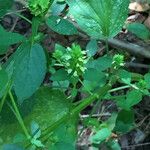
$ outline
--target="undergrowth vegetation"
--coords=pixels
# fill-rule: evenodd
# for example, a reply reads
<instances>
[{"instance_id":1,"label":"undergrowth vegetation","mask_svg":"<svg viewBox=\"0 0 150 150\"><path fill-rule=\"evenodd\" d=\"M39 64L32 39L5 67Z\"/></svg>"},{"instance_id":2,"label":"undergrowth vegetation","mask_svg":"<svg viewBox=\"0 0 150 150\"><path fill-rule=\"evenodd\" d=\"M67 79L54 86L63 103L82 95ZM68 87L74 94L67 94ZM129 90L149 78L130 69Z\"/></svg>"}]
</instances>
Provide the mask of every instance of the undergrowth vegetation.
<instances>
[{"instance_id":1,"label":"undergrowth vegetation","mask_svg":"<svg viewBox=\"0 0 150 150\"><path fill-rule=\"evenodd\" d=\"M150 73L148 72L144 75L128 71L124 66L128 58L126 54L120 53L108 47L108 40L116 36L121 31L126 19L128 15L128 10L129 0L36 0L29 0L25 2L25 5L32 15L32 20L30 20L16 11L11 10L14 0L0 0L0 16L1 20L7 14L14 14L31 24L31 32L29 36L24 36L18 33L9 32L0 24L0 56L6 56L11 45L18 45L12 55L5 61L1 61L0 68L0 149L5 150L11 150L9 149L20 150L27 149L32 150L36 149L59 150L76 150L76 143L79 135L78 130L79 121L83 127L90 128L93 133L89 140L94 149L98 149L102 143L109 149L116 150L120 150L121 148L118 142L118 137L136 128L134 116L134 106L140 102L145 95L149 96L150 82ZM81 47L77 42L65 46L56 43L54 52L50 53L43 47L42 42L46 35L45 33L39 31L39 27L45 25L57 33L67 36L83 34L91 38L86 48ZM111 116L101 119L93 118L97 104L111 99L117 106L117 110L112 113ZM144 39L150 38L150 31L148 34L146 27L142 27L138 24L133 24L126 27L130 30L135 32L134 27L137 26L142 30L146 30L146 34L134 33L141 38ZM105 51L103 55L99 57L94 57L98 51L98 42L102 40L105 44ZM80 120L79 114L90 105L93 104L88 117ZM50 74L49 82L44 82L47 74ZM85 96L79 99L78 96L81 92ZM121 90L125 90L120 94Z\"/></svg>"}]
</instances>

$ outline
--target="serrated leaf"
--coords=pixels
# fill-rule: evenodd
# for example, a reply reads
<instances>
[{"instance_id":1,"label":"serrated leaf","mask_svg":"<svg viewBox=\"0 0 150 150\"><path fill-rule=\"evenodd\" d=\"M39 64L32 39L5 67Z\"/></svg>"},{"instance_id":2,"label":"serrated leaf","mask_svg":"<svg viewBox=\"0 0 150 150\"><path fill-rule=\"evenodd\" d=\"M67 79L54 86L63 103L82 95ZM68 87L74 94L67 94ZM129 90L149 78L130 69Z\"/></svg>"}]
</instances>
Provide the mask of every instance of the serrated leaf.
<instances>
[{"instance_id":1,"label":"serrated leaf","mask_svg":"<svg viewBox=\"0 0 150 150\"><path fill-rule=\"evenodd\" d=\"M73 0L71 1L69 0L67 1L70 7L70 14L73 15L73 16L79 25L82 30L92 37L99 39L102 38L108 38L113 37L121 30L122 26L123 26L128 14L128 10L129 0L84 0Z\"/></svg>"},{"instance_id":2,"label":"serrated leaf","mask_svg":"<svg viewBox=\"0 0 150 150\"><path fill-rule=\"evenodd\" d=\"M5 0L0 0L0 18L4 16L2 15L6 15L4 14L6 13L8 9L10 9L13 3L13 0L7 0L3 1Z\"/></svg>"},{"instance_id":3,"label":"serrated leaf","mask_svg":"<svg viewBox=\"0 0 150 150\"><path fill-rule=\"evenodd\" d=\"M150 39L150 31L144 24L138 23L132 23L128 25L127 28L127 29L138 37L144 40L146 40Z\"/></svg>"},{"instance_id":4,"label":"serrated leaf","mask_svg":"<svg viewBox=\"0 0 150 150\"><path fill-rule=\"evenodd\" d=\"M122 133L127 133L128 132L133 128L134 124L134 113L131 109L130 111L125 110L121 110L118 115L116 122L116 125L114 130L117 132Z\"/></svg>"},{"instance_id":5,"label":"serrated leaf","mask_svg":"<svg viewBox=\"0 0 150 150\"><path fill-rule=\"evenodd\" d=\"M20 103L24 100L30 97L39 87L43 81L46 71L46 59L45 54L42 47L38 44L33 44L35 45L31 46L30 43L24 43L18 48L19 54L20 55L16 55L15 60L14 80L14 89Z\"/></svg>"},{"instance_id":6,"label":"serrated leaf","mask_svg":"<svg viewBox=\"0 0 150 150\"><path fill-rule=\"evenodd\" d=\"M47 25L54 31L60 34L67 35L71 35L78 34L78 31L77 30L72 23L71 24L68 20L64 19L60 18L62 17L56 16L50 16L47 21Z\"/></svg>"},{"instance_id":7,"label":"serrated leaf","mask_svg":"<svg viewBox=\"0 0 150 150\"><path fill-rule=\"evenodd\" d=\"M21 42L25 40L25 37L17 33L15 33L7 32L0 24L0 36L1 34L0 43L0 55L5 53L6 52L8 47L13 44L15 44Z\"/></svg>"}]
</instances>

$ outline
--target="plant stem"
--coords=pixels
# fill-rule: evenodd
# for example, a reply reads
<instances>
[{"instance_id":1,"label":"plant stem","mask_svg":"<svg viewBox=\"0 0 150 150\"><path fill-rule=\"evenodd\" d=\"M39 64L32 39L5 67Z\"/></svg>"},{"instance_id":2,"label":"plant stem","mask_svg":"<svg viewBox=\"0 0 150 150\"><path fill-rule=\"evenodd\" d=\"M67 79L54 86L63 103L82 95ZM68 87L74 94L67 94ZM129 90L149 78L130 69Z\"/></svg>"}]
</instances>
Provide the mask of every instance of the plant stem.
<instances>
[{"instance_id":1,"label":"plant stem","mask_svg":"<svg viewBox=\"0 0 150 150\"><path fill-rule=\"evenodd\" d=\"M27 130L27 128L26 128L22 118L16 104L13 96L10 90L9 89L9 94L12 104L13 105L16 116L16 118L17 118L19 123L23 130L27 138L28 139L32 138L31 137Z\"/></svg>"},{"instance_id":2,"label":"plant stem","mask_svg":"<svg viewBox=\"0 0 150 150\"><path fill-rule=\"evenodd\" d=\"M68 118L74 118L72 117L76 116L83 110L92 103L96 100L98 99L102 99L111 88L111 86L112 85L108 84L103 87L101 87L97 93L98 94L94 94L90 96L89 97L82 100L84 102L82 102L69 113L63 116L60 120L56 121L53 125L44 130L45 135L44 133L40 138L43 143L48 138L49 134L61 124L66 121L67 121Z\"/></svg>"},{"instance_id":3,"label":"plant stem","mask_svg":"<svg viewBox=\"0 0 150 150\"><path fill-rule=\"evenodd\" d=\"M0 106L0 114L2 110L4 104L9 91L11 86L11 81L9 81L7 85L7 87L3 97L2 98Z\"/></svg>"},{"instance_id":4,"label":"plant stem","mask_svg":"<svg viewBox=\"0 0 150 150\"><path fill-rule=\"evenodd\" d=\"M18 16L26 21L30 24L32 24L32 21L31 21L27 18L19 13L15 12L11 12L13 13L17 16Z\"/></svg>"},{"instance_id":5,"label":"plant stem","mask_svg":"<svg viewBox=\"0 0 150 150\"><path fill-rule=\"evenodd\" d=\"M123 86L109 90L110 93L113 92L121 90L126 89L131 87L131 85L126 85L124 86Z\"/></svg>"},{"instance_id":6,"label":"plant stem","mask_svg":"<svg viewBox=\"0 0 150 150\"><path fill-rule=\"evenodd\" d=\"M108 40L106 37L105 41L106 47L106 52L108 55L109 51L109 47Z\"/></svg>"},{"instance_id":7,"label":"plant stem","mask_svg":"<svg viewBox=\"0 0 150 150\"><path fill-rule=\"evenodd\" d=\"M39 139L42 142L46 141L49 137L49 136L51 133L53 131L60 125L64 122L68 120L68 118L72 118L78 115L79 115L79 113L92 103L96 100L99 100L103 98L111 88L114 83L116 82L116 78L114 77L112 77L109 82L109 83L99 89L96 93L96 94L91 95L87 98L83 99L81 103L77 106L74 108L69 112L53 124L42 131L43 134L42 135ZM26 143L26 147L27 149L30 145L30 143Z\"/></svg>"}]
</instances>

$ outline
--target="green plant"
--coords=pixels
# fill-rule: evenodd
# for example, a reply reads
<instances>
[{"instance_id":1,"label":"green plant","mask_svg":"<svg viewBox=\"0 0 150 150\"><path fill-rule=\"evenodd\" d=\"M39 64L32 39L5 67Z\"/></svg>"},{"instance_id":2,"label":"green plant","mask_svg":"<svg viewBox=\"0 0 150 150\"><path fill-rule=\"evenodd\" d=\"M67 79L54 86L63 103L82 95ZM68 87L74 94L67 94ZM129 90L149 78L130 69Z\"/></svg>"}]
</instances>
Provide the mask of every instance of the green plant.
<instances>
[{"instance_id":1,"label":"green plant","mask_svg":"<svg viewBox=\"0 0 150 150\"><path fill-rule=\"evenodd\" d=\"M144 95L149 95L149 89L150 73L142 75L130 72L124 69L125 59L123 54L115 54L109 53L108 43L108 39L114 37L121 30L128 13L128 7L129 1L119 0L74 0L65 2L64 0L55 1L41 0L35 1L28 0L27 6L33 15L32 22L23 16L18 15L27 21L32 24L32 33L28 38L16 33L8 32L0 25L0 34L3 36L0 39L0 54L6 54L10 45L20 43L16 50L5 63L1 64L0 69L0 133L0 148L4 150L7 149L43 149L43 147L50 150L63 150L65 149L74 150L76 146L77 135L77 127L79 119L79 113L94 102L99 102L103 100L112 99L118 107L119 112L115 112L106 120L102 120L93 119L92 114L96 111L94 106L89 117L82 122L84 126L91 128L94 134L90 137L90 141L96 149L104 142L109 149L116 150L121 149L118 142L112 135L115 133L121 135L128 132L136 127L134 120L134 113L133 106L139 103ZM81 48L78 44L74 44L70 47L64 47L56 43L54 53L50 56L41 44L44 34L39 32L39 27L45 23L53 30L59 34L68 35L75 35L79 33L74 25L69 21L59 16L54 15L46 16L50 9L51 14L59 14L62 12L69 13L64 9L68 4L70 13L78 24L80 28L93 38L87 46L87 49ZM106 42L107 54L95 60L94 56L98 49L97 40L104 39ZM0 1L0 17L4 16L9 8L10 10L12 3L6 6L4 1ZM45 86L43 82L47 72L51 73L50 79L52 83ZM80 101L76 99L76 95L81 92L86 94L86 98L81 99ZM119 91L124 89L128 92L114 97L112 93ZM120 83L121 87L112 88L116 83ZM12 123L8 124L12 117Z\"/></svg>"}]
</instances>

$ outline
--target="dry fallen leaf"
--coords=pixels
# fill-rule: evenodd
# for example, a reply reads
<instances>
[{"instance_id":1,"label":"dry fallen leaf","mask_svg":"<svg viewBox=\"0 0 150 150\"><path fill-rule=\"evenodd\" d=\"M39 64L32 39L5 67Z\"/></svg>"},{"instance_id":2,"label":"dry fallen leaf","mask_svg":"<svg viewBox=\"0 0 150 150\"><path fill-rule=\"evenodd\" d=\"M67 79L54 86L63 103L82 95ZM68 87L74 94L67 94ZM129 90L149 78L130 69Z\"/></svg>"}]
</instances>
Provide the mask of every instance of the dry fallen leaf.
<instances>
[{"instance_id":1,"label":"dry fallen leaf","mask_svg":"<svg viewBox=\"0 0 150 150\"><path fill-rule=\"evenodd\" d=\"M150 16L145 20L144 25L147 26L150 30Z\"/></svg>"},{"instance_id":2,"label":"dry fallen leaf","mask_svg":"<svg viewBox=\"0 0 150 150\"><path fill-rule=\"evenodd\" d=\"M150 8L149 4L145 3L144 3L132 2L134 3L130 3L129 8L131 10L133 10L139 12L144 12L150 9Z\"/></svg>"}]
</instances>

